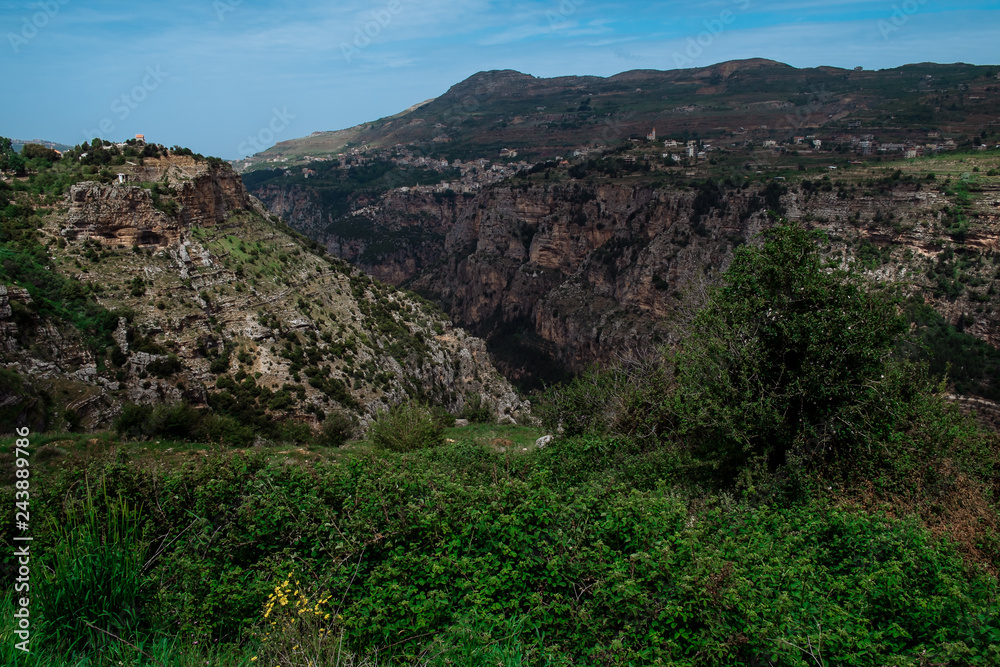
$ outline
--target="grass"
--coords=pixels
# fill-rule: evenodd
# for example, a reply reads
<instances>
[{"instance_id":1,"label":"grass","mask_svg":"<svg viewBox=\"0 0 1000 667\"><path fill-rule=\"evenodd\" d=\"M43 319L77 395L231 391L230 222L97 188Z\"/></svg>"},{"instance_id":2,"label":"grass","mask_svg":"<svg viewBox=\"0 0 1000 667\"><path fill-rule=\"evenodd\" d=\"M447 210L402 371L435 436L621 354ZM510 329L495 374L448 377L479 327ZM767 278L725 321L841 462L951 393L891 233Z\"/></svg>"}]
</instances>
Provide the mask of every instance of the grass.
<instances>
[{"instance_id":1,"label":"grass","mask_svg":"<svg viewBox=\"0 0 1000 667\"><path fill-rule=\"evenodd\" d=\"M213 443L201 443L164 439L141 441L122 440L114 432L66 433L34 434L30 435L33 472L42 475L62 469L75 469L90 461L105 458L121 458L138 463L153 464L159 467L170 467L194 459L242 450ZM489 446L501 451L521 452L534 450L536 440L549 432L532 426L486 424L470 424L469 426L447 428L444 432L445 441ZM280 444L258 450L271 460L297 463L327 461L340 461L355 454L376 451L367 440L353 440L340 447L327 447L316 444L301 446ZM0 438L0 450L9 451L14 446L15 438Z\"/></svg>"},{"instance_id":2,"label":"grass","mask_svg":"<svg viewBox=\"0 0 1000 667\"><path fill-rule=\"evenodd\" d=\"M471 424L464 427L453 427L445 430L444 436L447 441L486 445L496 448L502 451L508 450L515 451L531 451L535 449L535 441L548 433L544 430L528 426L500 425L494 424Z\"/></svg>"}]
</instances>

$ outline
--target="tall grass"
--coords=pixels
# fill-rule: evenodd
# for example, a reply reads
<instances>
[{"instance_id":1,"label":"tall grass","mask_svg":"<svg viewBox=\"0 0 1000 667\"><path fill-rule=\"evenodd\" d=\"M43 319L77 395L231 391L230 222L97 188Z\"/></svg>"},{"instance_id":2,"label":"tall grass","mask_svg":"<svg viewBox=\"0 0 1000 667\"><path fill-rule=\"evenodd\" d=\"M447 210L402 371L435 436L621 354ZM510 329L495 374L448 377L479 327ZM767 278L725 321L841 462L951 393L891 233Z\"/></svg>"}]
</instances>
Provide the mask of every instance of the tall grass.
<instances>
[{"instance_id":1,"label":"tall grass","mask_svg":"<svg viewBox=\"0 0 1000 667\"><path fill-rule=\"evenodd\" d=\"M47 645L57 646L68 653L97 650L133 637L145 624L143 613L150 592L145 580L144 564L146 549L139 509L119 497L110 498L103 484L95 494L88 484L81 504L67 508L66 522L59 524L54 518L48 527L56 542L45 554L36 600L41 619L40 631Z\"/></svg>"}]
</instances>

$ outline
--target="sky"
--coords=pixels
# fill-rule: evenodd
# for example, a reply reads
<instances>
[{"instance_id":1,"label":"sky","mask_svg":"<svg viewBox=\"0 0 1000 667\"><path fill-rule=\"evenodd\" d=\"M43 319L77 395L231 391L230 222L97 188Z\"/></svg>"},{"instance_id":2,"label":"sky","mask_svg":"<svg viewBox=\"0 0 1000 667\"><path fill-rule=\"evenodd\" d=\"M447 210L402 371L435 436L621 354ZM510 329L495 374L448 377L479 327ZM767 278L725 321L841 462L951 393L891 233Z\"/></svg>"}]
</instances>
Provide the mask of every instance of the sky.
<instances>
[{"instance_id":1,"label":"sky","mask_svg":"<svg viewBox=\"0 0 1000 667\"><path fill-rule=\"evenodd\" d=\"M0 69L3 91L0 103L0 137L49 140L74 145L97 136L119 141L141 133L151 142L184 146L202 154L237 159L282 141L320 131L340 129L393 114L446 92L451 86L482 70L513 69L540 77L571 75L609 76L626 70L697 67L733 59L764 57L799 67L829 66L883 69L918 62L1000 64L1000 2L964 0L709 0L630 2L555 0L500 2L489 0L179 0L124 3L101 0L44 0L37 2L0 0Z\"/></svg>"}]
</instances>

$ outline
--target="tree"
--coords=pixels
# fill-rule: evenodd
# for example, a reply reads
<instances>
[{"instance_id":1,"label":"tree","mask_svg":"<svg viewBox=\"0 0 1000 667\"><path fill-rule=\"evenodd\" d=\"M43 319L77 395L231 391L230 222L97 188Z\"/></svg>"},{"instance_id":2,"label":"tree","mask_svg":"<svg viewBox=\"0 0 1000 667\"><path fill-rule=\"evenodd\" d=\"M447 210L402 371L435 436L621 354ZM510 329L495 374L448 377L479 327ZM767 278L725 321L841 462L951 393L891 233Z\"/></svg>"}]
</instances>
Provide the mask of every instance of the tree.
<instances>
[{"instance_id":1,"label":"tree","mask_svg":"<svg viewBox=\"0 0 1000 667\"><path fill-rule=\"evenodd\" d=\"M878 442L886 442L906 413L906 405L928 389L926 375L904 357L899 344L908 328L893 299L884 291L875 291L842 269L824 263L810 233L797 224L784 224L772 230L762 248L743 246L737 250L722 286L713 291L706 307L695 318L692 333L676 357L677 390L674 398L678 433L697 455L715 462L725 479L752 486L756 474L802 470L829 459L864 455Z\"/></svg>"},{"instance_id":2,"label":"tree","mask_svg":"<svg viewBox=\"0 0 1000 667\"><path fill-rule=\"evenodd\" d=\"M0 171L12 171L19 174L23 173L25 165L23 158L15 152L12 146L12 140L6 137L0 137Z\"/></svg>"},{"instance_id":3,"label":"tree","mask_svg":"<svg viewBox=\"0 0 1000 667\"><path fill-rule=\"evenodd\" d=\"M50 163L60 160L59 152L39 144L29 143L23 146L20 155L25 160L29 160L38 159Z\"/></svg>"}]
</instances>

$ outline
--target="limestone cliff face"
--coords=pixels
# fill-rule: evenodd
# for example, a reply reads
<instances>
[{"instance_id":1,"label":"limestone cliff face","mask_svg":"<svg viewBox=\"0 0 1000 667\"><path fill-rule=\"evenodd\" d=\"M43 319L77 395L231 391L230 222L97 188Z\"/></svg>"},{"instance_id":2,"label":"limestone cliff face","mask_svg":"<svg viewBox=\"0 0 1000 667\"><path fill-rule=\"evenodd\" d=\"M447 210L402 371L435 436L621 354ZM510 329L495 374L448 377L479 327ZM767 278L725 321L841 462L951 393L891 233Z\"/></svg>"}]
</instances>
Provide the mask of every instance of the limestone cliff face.
<instances>
[{"instance_id":1,"label":"limestone cliff face","mask_svg":"<svg viewBox=\"0 0 1000 667\"><path fill-rule=\"evenodd\" d=\"M68 239L90 239L113 245L165 247L178 244L185 226L155 208L149 190L126 185L104 185L94 182L84 182L72 186L69 196L70 209L64 234Z\"/></svg>"},{"instance_id":2,"label":"limestone cliff face","mask_svg":"<svg viewBox=\"0 0 1000 667\"><path fill-rule=\"evenodd\" d=\"M967 235L955 241L943 227L948 198L936 189L899 184L877 191L852 186L841 192L776 183L714 190L571 182L554 185L501 184L467 199L460 197L444 205L434 196L392 192L350 220L328 226L318 237L333 252L358 264L379 279L414 288L439 300L458 323L485 337L515 331L575 370L627 348L655 344L670 338L668 322L692 287L715 280L727 267L736 244L758 241L759 233L773 224L765 210L778 205L786 216L829 233L828 254L862 260L855 265L879 280L899 280L925 295L952 323L964 315L968 332L1000 346L1000 313L987 306L995 277L987 265L959 293L941 294L932 275L952 252L982 255L995 251L1000 241L1000 195L986 189ZM318 207L308 204L309 192L286 193L281 209L301 228L319 230Z\"/></svg>"},{"instance_id":3,"label":"limestone cliff face","mask_svg":"<svg viewBox=\"0 0 1000 667\"><path fill-rule=\"evenodd\" d=\"M231 169L186 157L174 157L148 160L142 165L120 167L124 182L105 185L94 182L82 182L71 187L69 198L70 208L64 233L68 238L92 239L106 244L148 247L168 247L178 245L184 232L194 226L212 226L222 222L233 212L254 209L255 203L246 191L241 180ZM150 188L134 184L138 182L158 184L155 198Z\"/></svg>"}]
</instances>

